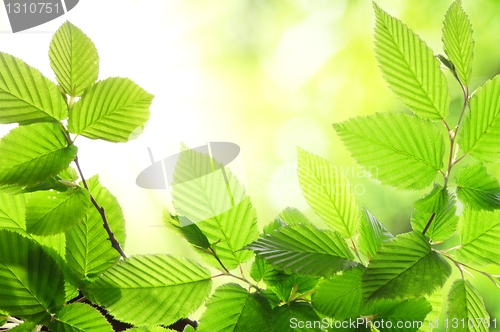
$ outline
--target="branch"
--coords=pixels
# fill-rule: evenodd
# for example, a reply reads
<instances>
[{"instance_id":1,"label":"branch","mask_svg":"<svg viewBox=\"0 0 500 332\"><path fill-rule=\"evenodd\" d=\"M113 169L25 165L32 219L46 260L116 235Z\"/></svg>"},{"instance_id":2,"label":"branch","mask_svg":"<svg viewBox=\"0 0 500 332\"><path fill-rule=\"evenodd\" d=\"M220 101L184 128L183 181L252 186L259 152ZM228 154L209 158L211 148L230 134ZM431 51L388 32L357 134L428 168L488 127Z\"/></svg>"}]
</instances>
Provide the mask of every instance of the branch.
<instances>
[{"instance_id":1,"label":"branch","mask_svg":"<svg viewBox=\"0 0 500 332\"><path fill-rule=\"evenodd\" d=\"M104 208L100 206L90 192L89 188L81 169L78 160L78 156L76 156L74 160L83 183L85 188L89 191L91 201L94 206L100 214L103 221L103 225L105 229L108 234L112 247L119 252L119 253L123 258L127 257L118 241L115 237L114 234L110 228L105 212Z\"/></svg>"},{"instance_id":2,"label":"branch","mask_svg":"<svg viewBox=\"0 0 500 332\"><path fill-rule=\"evenodd\" d=\"M432 222L435 217L436 213L434 211L431 216L425 227L422 232L422 233L424 236L430 226Z\"/></svg>"}]
</instances>

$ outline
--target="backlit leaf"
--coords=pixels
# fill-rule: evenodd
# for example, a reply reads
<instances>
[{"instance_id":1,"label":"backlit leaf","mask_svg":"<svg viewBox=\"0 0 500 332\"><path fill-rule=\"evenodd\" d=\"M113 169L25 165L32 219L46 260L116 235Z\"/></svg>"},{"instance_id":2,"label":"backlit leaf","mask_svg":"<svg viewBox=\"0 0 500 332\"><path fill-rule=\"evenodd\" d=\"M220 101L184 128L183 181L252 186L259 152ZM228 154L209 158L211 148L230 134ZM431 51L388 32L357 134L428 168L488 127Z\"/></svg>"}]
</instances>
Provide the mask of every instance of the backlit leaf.
<instances>
[{"instance_id":1,"label":"backlit leaf","mask_svg":"<svg viewBox=\"0 0 500 332\"><path fill-rule=\"evenodd\" d=\"M273 308L272 332L308 332L323 331L318 327L314 327L315 322L322 321L309 303L301 302L294 302L296 301Z\"/></svg>"},{"instance_id":2,"label":"backlit leaf","mask_svg":"<svg viewBox=\"0 0 500 332\"><path fill-rule=\"evenodd\" d=\"M436 288L442 287L451 273L451 267L439 254L432 250L430 245L422 234L413 232L396 236L392 241L382 246L375 256L371 260L363 276L363 294L365 299L369 300L386 298L390 299L395 298L405 299L413 297L418 297L432 294Z\"/></svg>"},{"instance_id":3,"label":"backlit leaf","mask_svg":"<svg viewBox=\"0 0 500 332\"><path fill-rule=\"evenodd\" d=\"M110 78L98 82L87 89L79 101L74 104L69 117L68 126L69 131L93 139L101 139L113 142L125 142L131 139L131 135L135 130L144 128L145 124L149 118L149 108L153 98L154 97L128 78Z\"/></svg>"},{"instance_id":4,"label":"backlit leaf","mask_svg":"<svg viewBox=\"0 0 500 332\"><path fill-rule=\"evenodd\" d=\"M65 119L68 114L66 105L57 86L52 82L41 74L38 70L29 66L23 61L8 54L0 52L0 123L13 123L28 124L38 122L53 122Z\"/></svg>"},{"instance_id":5,"label":"backlit leaf","mask_svg":"<svg viewBox=\"0 0 500 332\"><path fill-rule=\"evenodd\" d=\"M428 121L408 114L390 112L392 113L379 113L365 117L357 117L341 123L334 124L334 128L356 161L370 172L373 177L379 180L384 184L390 185L400 189L422 189L431 184L437 173L443 167L444 144L443 137L438 128Z\"/></svg>"},{"instance_id":6,"label":"backlit leaf","mask_svg":"<svg viewBox=\"0 0 500 332\"><path fill-rule=\"evenodd\" d=\"M98 57L97 51L93 43L80 29L69 22L64 22L53 36L50 46L49 52L50 64L56 75L57 80L65 93L71 96L80 96L86 88L92 84L97 80L99 68Z\"/></svg>"},{"instance_id":7,"label":"backlit leaf","mask_svg":"<svg viewBox=\"0 0 500 332\"><path fill-rule=\"evenodd\" d=\"M370 259L374 256L382 244L389 241L395 237L386 229L384 225L373 216L369 211L365 209L364 214L361 220L360 231L359 244L359 248L363 254L364 254Z\"/></svg>"},{"instance_id":8,"label":"backlit leaf","mask_svg":"<svg viewBox=\"0 0 500 332\"><path fill-rule=\"evenodd\" d=\"M298 148L298 172L299 182L302 192L308 203L317 214L331 227L341 235L346 238L352 237L356 232L359 222L360 217L354 193L346 177L342 174L341 170L332 163L324 159Z\"/></svg>"},{"instance_id":9,"label":"backlit leaf","mask_svg":"<svg viewBox=\"0 0 500 332\"><path fill-rule=\"evenodd\" d=\"M410 29L399 20L389 15L374 3L376 19L375 36L375 50L380 68L390 87L405 105L411 109L418 116L432 120L440 120L447 118L450 99L446 79L441 71L439 62L435 57L431 49Z\"/></svg>"},{"instance_id":10,"label":"backlit leaf","mask_svg":"<svg viewBox=\"0 0 500 332\"><path fill-rule=\"evenodd\" d=\"M32 185L43 181L48 178L56 175L63 170L67 168L70 162L75 158L77 151L76 146L72 145L68 146L64 134L59 125L48 123L37 123L12 129L9 133L1 138L0 143L0 184Z\"/></svg>"},{"instance_id":11,"label":"backlit leaf","mask_svg":"<svg viewBox=\"0 0 500 332\"><path fill-rule=\"evenodd\" d=\"M489 175L485 167L480 164L471 164L459 170L456 175L457 195L460 200L466 205L470 206L471 208L480 210L483 209L490 210L500 208L500 187L497 179Z\"/></svg>"},{"instance_id":12,"label":"backlit leaf","mask_svg":"<svg viewBox=\"0 0 500 332\"><path fill-rule=\"evenodd\" d=\"M116 319L140 326L169 325L181 318L187 317L205 301L209 294L211 286L211 279L210 272L198 264L183 257L176 257L162 254L131 257L119 262L109 269L96 280L83 289L87 297L105 307Z\"/></svg>"},{"instance_id":13,"label":"backlit leaf","mask_svg":"<svg viewBox=\"0 0 500 332\"><path fill-rule=\"evenodd\" d=\"M49 325L52 332L85 332L89 331L96 332L114 332L111 326L104 316L96 309L89 305L82 303L71 303L60 310L56 313L52 321Z\"/></svg>"},{"instance_id":14,"label":"backlit leaf","mask_svg":"<svg viewBox=\"0 0 500 332\"><path fill-rule=\"evenodd\" d=\"M489 315L485 308L484 302L479 292L474 288L470 282L462 279L458 279L453 284L450 289L448 296L448 304L447 317L450 317L447 331L466 332L485 332L490 330L487 328L486 321L489 325Z\"/></svg>"}]
</instances>

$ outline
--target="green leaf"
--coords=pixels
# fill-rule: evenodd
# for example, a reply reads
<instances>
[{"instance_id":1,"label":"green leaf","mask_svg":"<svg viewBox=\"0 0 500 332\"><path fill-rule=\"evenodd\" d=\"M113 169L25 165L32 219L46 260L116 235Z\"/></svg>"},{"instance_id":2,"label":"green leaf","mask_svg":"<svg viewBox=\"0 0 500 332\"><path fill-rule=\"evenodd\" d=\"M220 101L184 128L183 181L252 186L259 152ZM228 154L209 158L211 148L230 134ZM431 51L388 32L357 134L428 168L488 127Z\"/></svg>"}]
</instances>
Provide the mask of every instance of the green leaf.
<instances>
[{"instance_id":1,"label":"green leaf","mask_svg":"<svg viewBox=\"0 0 500 332\"><path fill-rule=\"evenodd\" d=\"M435 289L443 285L451 273L451 267L439 254L432 250L430 245L422 234L412 232L397 236L390 242L381 247L377 253L370 262L363 276L363 294L365 299L369 300L387 298L391 299L396 298L404 299L423 296L432 294Z\"/></svg>"},{"instance_id":2,"label":"green leaf","mask_svg":"<svg viewBox=\"0 0 500 332\"><path fill-rule=\"evenodd\" d=\"M93 206L88 209L86 216L74 227L66 231L67 244L66 257L67 262L76 275L76 279L83 280L86 278L93 278L105 271L118 261L120 254L112 247L107 234L103 227L103 221L99 212ZM125 244L125 221L123 213L118 200L104 187L100 183L97 175L87 180L90 192L95 199L105 210L107 220L109 225L120 245L124 248Z\"/></svg>"},{"instance_id":3,"label":"green leaf","mask_svg":"<svg viewBox=\"0 0 500 332\"><path fill-rule=\"evenodd\" d=\"M435 327L436 329L439 322L439 318L442 310L445 306L443 304L443 292L442 288L438 288L432 295L426 297L426 299L432 307L432 311L428 313L426 317L425 316L425 321L419 331L431 332Z\"/></svg>"},{"instance_id":4,"label":"green leaf","mask_svg":"<svg viewBox=\"0 0 500 332\"><path fill-rule=\"evenodd\" d=\"M25 321L25 322L19 325L18 325L12 329L9 330L9 332L32 332L37 330L35 330L37 327L37 323L34 323L29 321Z\"/></svg>"},{"instance_id":5,"label":"green leaf","mask_svg":"<svg viewBox=\"0 0 500 332\"><path fill-rule=\"evenodd\" d=\"M342 236L346 238L351 238L356 232L359 222L360 217L354 193L350 186L349 182L339 169L332 163L324 159L298 148L298 173L299 183L303 194L307 202L312 208L325 222Z\"/></svg>"},{"instance_id":6,"label":"green leaf","mask_svg":"<svg viewBox=\"0 0 500 332\"><path fill-rule=\"evenodd\" d=\"M77 181L79 177L77 172L74 168L70 167L69 167L64 170L60 172L57 176L59 179L73 182Z\"/></svg>"},{"instance_id":7,"label":"green leaf","mask_svg":"<svg viewBox=\"0 0 500 332\"><path fill-rule=\"evenodd\" d=\"M448 296L448 305L447 316L449 319L447 331L454 331L458 332L462 331L467 332L484 332L489 331L489 324L489 315L485 308L484 302L478 291L474 288L470 282L462 279L458 279L453 284L450 289Z\"/></svg>"},{"instance_id":8,"label":"green leaf","mask_svg":"<svg viewBox=\"0 0 500 332\"><path fill-rule=\"evenodd\" d=\"M0 309L7 311L10 315L19 317L36 316L40 315L39 320L58 309L64 302L65 295L63 274L52 257L47 254L39 244L14 232L0 230Z\"/></svg>"},{"instance_id":9,"label":"green leaf","mask_svg":"<svg viewBox=\"0 0 500 332\"><path fill-rule=\"evenodd\" d=\"M305 224L309 224L310 222L306 216L301 212L298 209L290 207L287 207L280 213L278 218L287 225L291 225L300 223Z\"/></svg>"},{"instance_id":10,"label":"green leaf","mask_svg":"<svg viewBox=\"0 0 500 332\"><path fill-rule=\"evenodd\" d=\"M313 327L314 322L322 321L310 304L302 302L294 302L273 308L273 312L272 331L279 332L303 332L322 331L322 329Z\"/></svg>"},{"instance_id":11,"label":"green leaf","mask_svg":"<svg viewBox=\"0 0 500 332\"><path fill-rule=\"evenodd\" d=\"M50 46L49 52L50 64L56 75L57 80L65 93L73 97L81 95L85 89L94 83L98 79L99 63L99 59L96 48L92 41L77 27L66 21L60 27L53 36Z\"/></svg>"},{"instance_id":12,"label":"green leaf","mask_svg":"<svg viewBox=\"0 0 500 332\"><path fill-rule=\"evenodd\" d=\"M450 7L445 16L443 31L443 38L444 50L453 64L454 65L456 74L464 86L468 86L472 68L473 51L474 43L472 36L472 27L468 18L461 6L461 0L456 0Z\"/></svg>"},{"instance_id":13,"label":"green leaf","mask_svg":"<svg viewBox=\"0 0 500 332\"><path fill-rule=\"evenodd\" d=\"M174 332L174 330L168 329L158 326L154 327L136 327L129 329L125 330L125 332L167 332L169 331ZM183 330L186 331L191 331L187 329L189 327L193 328L189 325ZM195 331L194 328L193 331Z\"/></svg>"},{"instance_id":14,"label":"green leaf","mask_svg":"<svg viewBox=\"0 0 500 332\"><path fill-rule=\"evenodd\" d=\"M114 332L111 326L104 316L96 309L84 303L73 303L64 307L56 313L48 327L54 332L85 332L89 331L96 332Z\"/></svg>"},{"instance_id":15,"label":"green leaf","mask_svg":"<svg viewBox=\"0 0 500 332\"><path fill-rule=\"evenodd\" d=\"M83 218L90 204L89 192L85 189L80 187L75 187L62 192L50 190L51 191L38 191L32 194L26 206L26 216L27 232L38 235L52 235L63 232L75 225Z\"/></svg>"},{"instance_id":16,"label":"green leaf","mask_svg":"<svg viewBox=\"0 0 500 332\"><path fill-rule=\"evenodd\" d=\"M109 269L95 281L83 288L85 295L92 301L104 306L116 319L140 326L169 325L181 318L187 317L203 303L209 294L211 286L211 279L210 272L196 263L185 258L166 255L146 255L132 257L119 262Z\"/></svg>"},{"instance_id":17,"label":"green leaf","mask_svg":"<svg viewBox=\"0 0 500 332\"><path fill-rule=\"evenodd\" d=\"M72 145L68 146L64 134L59 125L48 123L37 123L12 129L9 133L1 138L0 143L0 184L32 185L43 181L48 178L56 175L63 170L68 167L69 163L75 158L77 151L76 146Z\"/></svg>"},{"instance_id":18,"label":"green leaf","mask_svg":"<svg viewBox=\"0 0 500 332\"><path fill-rule=\"evenodd\" d=\"M457 195L460 200L466 205L470 206L471 208L481 210L481 209L490 210L500 208L500 187L497 179L489 175L488 174L486 168L480 164L471 164L459 170L456 175Z\"/></svg>"},{"instance_id":19,"label":"green leaf","mask_svg":"<svg viewBox=\"0 0 500 332\"><path fill-rule=\"evenodd\" d=\"M199 228L196 224L192 223L190 220L183 216L175 216L171 215L169 211L165 208L163 215L163 221L167 228L173 232L183 237L196 248L207 249L211 247L211 245L207 238Z\"/></svg>"},{"instance_id":20,"label":"green leaf","mask_svg":"<svg viewBox=\"0 0 500 332\"><path fill-rule=\"evenodd\" d=\"M365 311L366 311L363 316L373 317L373 326L382 326L379 330L381 332L416 332L420 327L428 323L424 320L427 314L432 310L431 305L427 302L425 298L413 299L414 298L403 301L385 300L372 302Z\"/></svg>"},{"instance_id":21,"label":"green leaf","mask_svg":"<svg viewBox=\"0 0 500 332\"><path fill-rule=\"evenodd\" d=\"M273 278L281 273L281 271L275 269L271 264L267 263L264 259L259 257L255 257L255 260L251 266L250 275L256 282L264 281L262 280L269 278Z\"/></svg>"},{"instance_id":22,"label":"green leaf","mask_svg":"<svg viewBox=\"0 0 500 332\"><path fill-rule=\"evenodd\" d=\"M458 142L460 147L465 154L470 154L476 161L487 163L494 163L500 161L500 121L498 121L500 114L500 105L498 101L500 98L500 76L496 75L493 79L486 82L483 86L479 87L469 99L469 105L470 111L467 112L458 133Z\"/></svg>"},{"instance_id":23,"label":"green leaf","mask_svg":"<svg viewBox=\"0 0 500 332\"><path fill-rule=\"evenodd\" d=\"M429 194L415 202L411 220L412 228L417 232L422 232L432 218L432 220L426 231L425 235L433 242L437 243L445 240L452 236L456 230L459 218L455 215L456 209L455 205L456 201L454 195L450 195L448 191L443 189L443 187L439 185L435 185L434 189Z\"/></svg>"},{"instance_id":24,"label":"green leaf","mask_svg":"<svg viewBox=\"0 0 500 332\"><path fill-rule=\"evenodd\" d=\"M500 254L497 249L498 244L500 241L500 210L489 211L485 210L478 211L466 207L462 215L458 230L461 236L461 243L456 253L459 258L476 265L499 264L500 260Z\"/></svg>"},{"instance_id":25,"label":"green leaf","mask_svg":"<svg viewBox=\"0 0 500 332\"><path fill-rule=\"evenodd\" d=\"M200 320L200 324L197 331L202 332L211 332L216 331L220 332L239 331L268 331L271 324L271 308L268 302L263 296L258 293L250 293L239 285L230 283L219 287L212 296L206 303L207 308Z\"/></svg>"},{"instance_id":26,"label":"green leaf","mask_svg":"<svg viewBox=\"0 0 500 332\"><path fill-rule=\"evenodd\" d=\"M370 259L376 254L381 245L393 239L394 237L385 227L382 223L377 220L368 210L364 209L364 214L361 220L360 231L359 243L358 243L360 251Z\"/></svg>"},{"instance_id":27,"label":"green leaf","mask_svg":"<svg viewBox=\"0 0 500 332\"><path fill-rule=\"evenodd\" d=\"M246 247L248 249L254 250L256 254L275 266L288 272L292 271L301 274L312 276L322 276L329 277L340 271L357 264L356 262L352 261L353 257L343 239L337 233L330 231L322 231L309 224L297 224L292 226L283 227L273 233L264 235Z\"/></svg>"},{"instance_id":28,"label":"green leaf","mask_svg":"<svg viewBox=\"0 0 500 332\"><path fill-rule=\"evenodd\" d=\"M8 54L0 52L0 124L14 123L27 124L38 122L53 122L65 119L68 114L66 105L57 86L52 82L41 74L41 72L29 66L23 61Z\"/></svg>"},{"instance_id":29,"label":"green leaf","mask_svg":"<svg viewBox=\"0 0 500 332\"><path fill-rule=\"evenodd\" d=\"M1 192L0 193L0 229L4 229L11 230L25 234L25 224L25 209L27 197L26 195L11 195Z\"/></svg>"},{"instance_id":30,"label":"green leaf","mask_svg":"<svg viewBox=\"0 0 500 332\"><path fill-rule=\"evenodd\" d=\"M285 274L282 270L281 273L265 280L268 286L268 290L270 290L275 293L282 302L290 302L291 298L294 299L305 293L309 293L317 286L319 279L301 275L295 274Z\"/></svg>"},{"instance_id":31,"label":"green leaf","mask_svg":"<svg viewBox=\"0 0 500 332\"><path fill-rule=\"evenodd\" d=\"M320 283L312 297L313 305L316 310L326 316L340 320L352 317L360 316L363 303L363 298L361 284L364 268L359 267L345 271L340 275L333 276L332 278L324 280Z\"/></svg>"},{"instance_id":32,"label":"green leaf","mask_svg":"<svg viewBox=\"0 0 500 332\"><path fill-rule=\"evenodd\" d=\"M365 117L357 117L341 123L334 124L335 129L346 146L358 163L367 168L371 175L385 184L401 189L422 189L431 184L437 173L443 166L444 142L442 134L431 122L417 117L402 113L391 113L379 113Z\"/></svg>"},{"instance_id":33,"label":"green leaf","mask_svg":"<svg viewBox=\"0 0 500 332\"><path fill-rule=\"evenodd\" d=\"M138 129L143 129L150 115L149 108L154 96L148 93L134 82L126 78L109 78L98 82L87 89L79 101L75 103L69 117L68 126L69 131L93 139L101 139L112 142L126 142L135 137L130 136Z\"/></svg>"},{"instance_id":34,"label":"green leaf","mask_svg":"<svg viewBox=\"0 0 500 332\"><path fill-rule=\"evenodd\" d=\"M208 239L210 243L216 243L215 249L219 258L229 270L236 268L239 264L248 260L253 256L251 252L239 250L258 237L257 216L249 197L247 197L244 188L230 170L208 155L191 149L181 151L174 174L172 193L175 208L178 214L186 217L197 225L202 232ZM203 256L213 267L220 268L219 263L211 256Z\"/></svg>"},{"instance_id":35,"label":"green leaf","mask_svg":"<svg viewBox=\"0 0 500 332\"><path fill-rule=\"evenodd\" d=\"M447 118L450 99L446 79L441 71L439 61L435 58L431 49L410 29L399 20L389 15L374 3L376 19L375 36L375 51L380 68L390 87L403 103L413 111L417 116L433 120L440 120Z\"/></svg>"}]
</instances>

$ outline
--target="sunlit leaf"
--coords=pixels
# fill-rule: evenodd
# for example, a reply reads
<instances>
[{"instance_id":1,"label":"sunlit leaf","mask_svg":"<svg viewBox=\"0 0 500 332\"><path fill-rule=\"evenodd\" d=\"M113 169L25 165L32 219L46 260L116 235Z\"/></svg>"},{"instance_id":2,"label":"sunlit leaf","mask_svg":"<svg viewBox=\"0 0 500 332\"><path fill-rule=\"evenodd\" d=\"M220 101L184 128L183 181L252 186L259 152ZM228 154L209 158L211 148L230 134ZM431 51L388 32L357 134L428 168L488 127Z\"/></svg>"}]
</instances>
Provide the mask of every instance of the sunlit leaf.
<instances>
[{"instance_id":1,"label":"sunlit leaf","mask_svg":"<svg viewBox=\"0 0 500 332\"><path fill-rule=\"evenodd\" d=\"M108 235L103 226L102 215L92 206L88 209L86 214L76 226L66 231L67 244L66 259L78 279L92 278L103 272L110 267L120 258L120 254L111 246ZM86 180L90 191L95 199L105 210L106 216L109 226L123 249L125 246L125 219L118 200L99 182L98 175Z\"/></svg>"},{"instance_id":2,"label":"sunlit leaf","mask_svg":"<svg viewBox=\"0 0 500 332\"><path fill-rule=\"evenodd\" d=\"M423 296L432 294L437 287L442 287L451 273L451 267L439 254L432 250L429 243L423 235L419 233L412 232L396 236L392 241L382 246L375 256L371 260L363 276L363 294L365 299L369 300L387 298L397 298L404 299Z\"/></svg>"},{"instance_id":3,"label":"sunlit leaf","mask_svg":"<svg viewBox=\"0 0 500 332\"><path fill-rule=\"evenodd\" d=\"M69 22L64 22L53 36L50 46L49 52L50 64L56 75L57 80L65 93L71 96L80 96L86 88L92 84L97 80L99 68L98 57L97 51L93 43L80 29Z\"/></svg>"},{"instance_id":4,"label":"sunlit leaf","mask_svg":"<svg viewBox=\"0 0 500 332\"><path fill-rule=\"evenodd\" d=\"M70 113L68 124L69 131L93 139L101 139L113 142L125 142L131 139L131 134L139 128L143 129L149 117L149 109L153 96L132 81L126 78L111 78L98 82L87 89L79 101L75 103Z\"/></svg>"},{"instance_id":5,"label":"sunlit leaf","mask_svg":"<svg viewBox=\"0 0 500 332\"><path fill-rule=\"evenodd\" d=\"M250 199L246 194L244 188L238 181L235 175L226 167L207 154L190 149L181 152L175 169L172 194L176 211L181 216L187 217L190 221L195 223L211 243L216 243L215 249L219 258L228 269L233 269L253 256L250 251L239 250L258 237L257 218L255 210ZM214 267L220 268L220 264L211 256L204 255L204 259Z\"/></svg>"},{"instance_id":6,"label":"sunlit leaf","mask_svg":"<svg viewBox=\"0 0 500 332\"><path fill-rule=\"evenodd\" d=\"M294 272L311 276L331 276L337 272L358 264L352 261L353 257L343 239L337 234L331 231L322 231L309 224L297 224L281 228L270 234L265 234L245 248L254 250L256 254L275 266L288 272Z\"/></svg>"},{"instance_id":7,"label":"sunlit leaf","mask_svg":"<svg viewBox=\"0 0 500 332\"><path fill-rule=\"evenodd\" d=\"M128 322L134 325L142 326L169 325L181 318L187 317L205 301L209 294L211 286L211 279L210 272L196 263L185 258L166 255L147 255L131 257L119 262L109 269L96 280L83 289L87 297L105 307L116 319Z\"/></svg>"},{"instance_id":8,"label":"sunlit leaf","mask_svg":"<svg viewBox=\"0 0 500 332\"><path fill-rule=\"evenodd\" d=\"M448 304L447 317L450 317L447 331L466 332L483 332L490 331L486 324L489 323L490 316L486 310L482 297L478 291L474 288L470 282L462 279L458 279L453 284L450 289L448 296Z\"/></svg>"},{"instance_id":9,"label":"sunlit leaf","mask_svg":"<svg viewBox=\"0 0 500 332\"><path fill-rule=\"evenodd\" d=\"M28 124L38 122L54 122L60 120L65 119L68 115L66 106L58 88L54 83L42 75L40 71L29 66L23 61L8 54L0 52L0 123L13 123Z\"/></svg>"},{"instance_id":10,"label":"sunlit leaf","mask_svg":"<svg viewBox=\"0 0 500 332\"><path fill-rule=\"evenodd\" d=\"M356 317L360 315L363 304L363 298L361 284L364 268L360 267L345 271L341 275L337 275L322 281L317 288L312 298L314 308L319 312L326 316L341 320L351 317Z\"/></svg>"},{"instance_id":11,"label":"sunlit leaf","mask_svg":"<svg viewBox=\"0 0 500 332\"><path fill-rule=\"evenodd\" d=\"M482 86L477 89L469 100L470 111L466 111L466 115L458 133L458 142L461 149L464 153L469 154L479 162L490 163L498 162L500 159L500 121L498 121L500 114L500 76L496 75L493 79L488 81Z\"/></svg>"},{"instance_id":12,"label":"sunlit leaf","mask_svg":"<svg viewBox=\"0 0 500 332\"><path fill-rule=\"evenodd\" d=\"M271 308L268 302L263 296L258 293L250 293L239 285L229 283L219 287L206 304L207 309L203 314L200 320L200 324L197 331L202 332L211 332L216 331L220 332L239 331L268 331L271 324Z\"/></svg>"},{"instance_id":13,"label":"sunlit leaf","mask_svg":"<svg viewBox=\"0 0 500 332\"><path fill-rule=\"evenodd\" d=\"M485 210L474 210L470 208L465 208L460 220L459 231L461 238L461 243L456 253L461 259L476 265L500 264L500 252L496 249L500 240L500 210L489 211Z\"/></svg>"},{"instance_id":14,"label":"sunlit leaf","mask_svg":"<svg viewBox=\"0 0 500 332\"><path fill-rule=\"evenodd\" d=\"M411 220L412 228L417 232L422 232L427 227L425 234L432 242L441 242L453 235L456 230L459 218L455 213L456 211L456 200L453 194L451 194L441 186L435 185L434 189L429 194L415 202Z\"/></svg>"},{"instance_id":15,"label":"sunlit leaf","mask_svg":"<svg viewBox=\"0 0 500 332\"><path fill-rule=\"evenodd\" d=\"M442 134L431 122L408 114L391 112L389 113L379 113L365 117L357 117L341 123L334 124L335 129L346 146L360 165L366 167L373 177L380 180L384 184L390 185L400 189L422 189L431 184L437 173L443 167L444 142Z\"/></svg>"},{"instance_id":16,"label":"sunlit leaf","mask_svg":"<svg viewBox=\"0 0 500 332\"><path fill-rule=\"evenodd\" d=\"M489 175L485 167L480 164L471 164L459 170L456 175L457 195L460 200L466 205L470 206L471 208L480 210L483 209L490 210L500 208L500 187L497 179Z\"/></svg>"},{"instance_id":17,"label":"sunlit leaf","mask_svg":"<svg viewBox=\"0 0 500 332\"><path fill-rule=\"evenodd\" d=\"M7 311L10 315L18 317L35 316L42 318L62 306L65 297L64 282L63 274L52 257L48 255L38 243L13 232L0 230L0 309Z\"/></svg>"},{"instance_id":18,"label":"sunlit leaf","mask_svg":"<svg viewBox=\"0 0 500 332\"><path fill-rule=\"evenodd\" d=\"M0 143L0 184L32 185L43 181L48 178L56 175L63 170L68 167L69 163L75 158L77 151L76 146L72 145L68 146L65 136L59 125L48 123L37 123L12 129L9 133L1 138Z\"/></svg>"},{"instance_id":19,"label":"sunlit leaf","mask_svg":"<svg viewBox=\"0 0 500 332\"><path fill-rule=\"evenodd\" d=\"M375 36L375 50L380 68L390 87L405 105L411 109L418 116L432 120L440 120L447 118L450 99L446 79L441 70L439 62L435 57L431 49L410 29L399 20L389 15L374 3L376 19Z\"/></svg>"},{"instance_id":20,"label":"sunlit leaf","mask_svg":"<svg viewBox=\"0 0 500 332\"><path fill-rule=\"evenodd\" d=\"M461 6L461 0L456 0L450 7L445 16L443 32L443 38L444 50L453 64L457 75L460 80L466 87L469 83L472 66L473 52L474 42L472 36L472 27L468 18Z\"/></svg>"},{"instance_id":21,"label":"sunlit leaf","mask_svg":"<svg viewBox=\"0 0 500 332\"><path fill-rule=\"evenodd\" d=\"M96 332L114 332L111 326L104 316L96 309L89 305L82 303L73 303L64 307L56 313L49 326L52 332L85 332L89 331Z\"/></svg>"},{"instance_id":22,"label":"sunlit leaf","mask_svg":"<svg viewBox=\"0 0 500 332\"><path fill-rule=\"evenodd\" d=\"M342 174L341 170L332 163L326 160L299 148L298 151L298 172L299 182L302 192L308 203L312 208L325 222L342 236L346 238L352 237L356 232L359 222L360 216L354 193L346 177Z\"/></svg>"},{"instance_id":23,"label":"sunlit leaf","mask_svg":"<svg viewBox=\"0 0 500 332\"><path fill-rule=\"evenodd\" d=\"M190 243L197 248L207 249L211 247L211 245L207 238L195 223L192 223L190 220L183 216L172 216L166 208L163 213L163 221L167 228L172 231L176 234L183 237Z\"/></svg>"},{"instance_id":24,"label":"sunlit leaf","mask_svg":"<svg viewBox=\"0 0 500 332\"><path fill-rule=\"evenodd\" d=\"M273 315L272 328L272 332L309 332L322 331L322 329L314 326L315 322L322 321L309 303L299 302L294 302L273 308L272 317Z\"/></svg>"},{"instance_id":25,"label":"sunlit leaf","mask_svg":"<svg viewBox=\"0 0 500 332\"><path fill-rule=\"evenodd\" d=\"M364 254L370 259L374 256L382 244L389 241L395 237L386 229L384 225L373 216L369 211L365 209L364 214L361 220L360 231L359 244L359 248L363 254Z\"/></svg>"},{"instance_id":26,"label":"sunlit leaf","mask_svg":"<svg viewBox=\"0 0 500 332\"><path fill-rule=\"evenodd\" d=\"M38 191L32 194L26 206L26 224L28 232L37 235L52 235L63 232L82 220L90 204L89 192L85 189L80 187L75 187L61 192L52 190L46 191Z\"/></svg>"}]
</instances>

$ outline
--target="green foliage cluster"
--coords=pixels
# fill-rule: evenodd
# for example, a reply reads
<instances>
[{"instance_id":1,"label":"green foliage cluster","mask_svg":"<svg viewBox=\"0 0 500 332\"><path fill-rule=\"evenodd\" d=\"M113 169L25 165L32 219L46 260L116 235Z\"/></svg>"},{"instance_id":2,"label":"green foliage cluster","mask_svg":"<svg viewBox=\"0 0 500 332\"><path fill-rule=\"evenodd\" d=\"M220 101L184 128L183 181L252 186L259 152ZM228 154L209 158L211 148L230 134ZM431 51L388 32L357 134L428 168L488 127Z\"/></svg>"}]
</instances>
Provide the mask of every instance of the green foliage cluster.
<instances>
[{"instance_id":1,"label":"green foliage cluster","mask_svg":"<svg viewBox=\"0 0 500 332\"><path fill-rule=\"evenodd\" d=\"M490 318L481 296L463 272L481 273L497 285L497 277L480 270L489 264L499 264L500 187L497 180L488 174L485 164L500 161L499 85L497 76L469 94L473 49L472 27L459 1L455 0L445 16L443 35L445 55L436 56L414 32L376 5L375 49L380 68L390 87L411 112L378 113L334 124L334 128L359 164L366 167L381 183L403 190L431 190L414 204L411 219L412 231L394 236L367 209L361 210L347 178L333 163L298 148L298 180L306 201L329 228L321 230L297 209L287 208L259 234L256 212L245 190L232 173L211 156L184 147L180 153L173 180L174 214L164 211L164 225L188 241L204 261L203 265L190 259L164 254L127 257L122 249L125 239L125 221L118 201L94 176L86 181L79 164L75 142L77 135L114 142L126 142L137 127L143 127L148 118L152 96L127 78L112 78L97 82L99 60L93 43L76 27L67 22L54 34L49 53L58 86L17 58L0 52L0 122L20 124L0 140L0 324L18 331L30 331L43 324L52 331L113 331L112 326L91 303L105 309L111 316L132 326L128 331L165 331L164 327L187 317L205 303L206 307L198 326L187 326L184 331L312 331L335 330L360 331L402 331L433 330L426 322L435 320L446 307L448 331L486 331L497 322ZM450 93L441 65L449 70L463 93L463 103L456 125L449 124ZM443 288L455 266L462 276L453 282L443 303ZM212 279L229 278L234 281L212 290ZM460 237L460 245L441 249L455 233ZM468 155L470 163L451 174ZM253 261L248 272L242 264ZM77 170L68 166L73 161Z\"/></svg>"}]
</instances>

